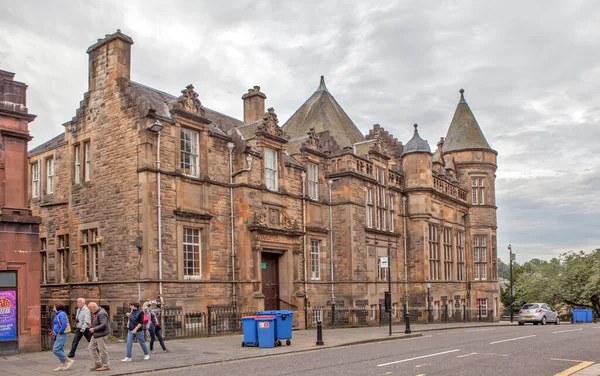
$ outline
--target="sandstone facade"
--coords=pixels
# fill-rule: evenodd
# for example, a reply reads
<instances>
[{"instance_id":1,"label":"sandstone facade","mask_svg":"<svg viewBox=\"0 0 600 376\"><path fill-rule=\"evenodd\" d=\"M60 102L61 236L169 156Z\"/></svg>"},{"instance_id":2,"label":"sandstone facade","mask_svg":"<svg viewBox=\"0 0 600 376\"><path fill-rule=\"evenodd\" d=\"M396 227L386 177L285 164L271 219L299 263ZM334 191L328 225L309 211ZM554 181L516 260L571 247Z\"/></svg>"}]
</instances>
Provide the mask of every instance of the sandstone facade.
<instances>
[{"instance_id":1,"label":"sandstone facade","mask_svg":"<svg viewBox=\"0 0 600 376\"><path fill-rule=\"evenodd\" d=\"M129 80L132 39L118 31L88 48L90 63L89 88L74 118L65 124L65 133L30 152L30 172L39 167L39 195L30 194L32 209L43 218L40 236L48 261L46 279L42 285L42 303L66 302L73 306L77 296L98 301L114 315L130 300L163 298L165 306L189 311L204 310L208 305L235 306L245 309L293 309L302 322L303 307L379 305L391 277L394 305L407 301L413 306L484 306L490 310L497 309L499 296L496 267L496 213L494 187L497 153L481 141L472 147L458 143L451 124L448 136L454 149L445 151L443 141L434 155L415 129L415 138L404 145L377 124L364 137L325 87L324 79L315 94L281 127L274 109L265 110L266 95L256 86L243 96L244 122L204 107L190 84L176 97ZM474 118L468 118L461 93L459 125L469 132L481 132ZM48 193L48 160L54 160L53 191ZM388 267L380 267L389 247L392 256Z\"/></svg>"},{"instance_id":2,"label":"sandstone facade","mask_svg":"<svg viewBox=\"0 0 600 376\"><path fill-rule=\"evenodd\" d=\"M27 144L31 138L29 134L29 124L37 117L29 113L26 104L26 84L14 80L14 74L0 69L0 354L7 354L22 351L38 351L40 347L40 286L38 277L40 273L39 234L40 218L34 217L28 207L27 194L28 179L27 158Z\"/></svg>"}]
</instances>

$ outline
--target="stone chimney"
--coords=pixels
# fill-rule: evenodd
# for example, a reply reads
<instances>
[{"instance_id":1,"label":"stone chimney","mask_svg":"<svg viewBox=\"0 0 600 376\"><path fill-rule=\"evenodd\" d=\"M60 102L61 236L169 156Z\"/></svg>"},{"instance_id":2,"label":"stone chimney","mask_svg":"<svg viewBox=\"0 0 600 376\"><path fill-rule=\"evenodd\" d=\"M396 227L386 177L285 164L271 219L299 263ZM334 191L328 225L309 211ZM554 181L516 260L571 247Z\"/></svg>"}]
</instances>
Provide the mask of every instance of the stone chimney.
<instances>
[{"instance_id":1,"label":"stone chimney","mask_svg":"<svg viewBox=\"0 0 600 376\"><path fill-rule=\"evenodd\" d=\"M265 112L265 103L266 95L260 91L260 86L254 86L253 89L248 89L248 93L244 94L242 97L244 104L244 122L247 123L262 119Z\"/></svg>"},{"instance_id":2,"label":"stone chimney","mask_svg":"<svg viewBox=\"0 0 600 376\"><path fill-rule=\"evenodd\" d=\"M14 81L14 74L0 69L0 228L3 228L3 220L9 216L18 215L31 215L28 206L28 157L27 146L30 139L28 124L35 119L37 115L29 114L26 105L26 93L27 85L21 82ZM0 233L0 251L2 251L2 239Z\"/></svg>"},{"instance_id":3,"label":"stone chimney","mask_svg":"<svg viewBox=\"0 0 600 376\"><path fill-rule=\"evenodd\" d=\"M114 83L120 76L130 80L131 54L131 46L134 42L129 36L122 34L119 28L115 34L107 34L104 39L98 39L97 43L89 47L87 51L89 55L89 91L102 88L106 85Z\"/></svg>"},{"instance_id":4,"label":"stone chimney","mask_svg":"<svg viewBox=\"0 0 600 376\"><path fill-rule=\"evenodd\" d=\"M23 83L13 80L15 75L14 73L0 70L0 103L5 109L20 112L27 113L26 102L26 95L27 85Z\"/></svg>"}]
</instances>

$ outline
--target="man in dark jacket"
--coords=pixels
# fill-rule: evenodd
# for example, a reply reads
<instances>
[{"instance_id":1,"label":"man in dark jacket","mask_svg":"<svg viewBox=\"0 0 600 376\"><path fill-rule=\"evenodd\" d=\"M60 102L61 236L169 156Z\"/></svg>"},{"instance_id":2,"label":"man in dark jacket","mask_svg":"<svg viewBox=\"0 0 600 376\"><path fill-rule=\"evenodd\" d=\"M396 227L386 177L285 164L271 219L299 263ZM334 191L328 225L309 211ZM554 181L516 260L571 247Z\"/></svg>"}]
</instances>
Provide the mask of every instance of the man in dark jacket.
<instances>
[{"instance_id":1,"label":"man in dark jacket","mask_svg":"<svg viewBox=\"0 0 600 376\"><path fill-rule=\"evenodd\" d=\"M88 306L89 309L92 314L91 326L90 331L93 336L88 348L95 365L90 370L103 371L110 370L108 354L106 347L106 338L109 333L108 316L107 312L102 308L98 306L95 302L90 302Z\"/></svg>"}]
</instances>

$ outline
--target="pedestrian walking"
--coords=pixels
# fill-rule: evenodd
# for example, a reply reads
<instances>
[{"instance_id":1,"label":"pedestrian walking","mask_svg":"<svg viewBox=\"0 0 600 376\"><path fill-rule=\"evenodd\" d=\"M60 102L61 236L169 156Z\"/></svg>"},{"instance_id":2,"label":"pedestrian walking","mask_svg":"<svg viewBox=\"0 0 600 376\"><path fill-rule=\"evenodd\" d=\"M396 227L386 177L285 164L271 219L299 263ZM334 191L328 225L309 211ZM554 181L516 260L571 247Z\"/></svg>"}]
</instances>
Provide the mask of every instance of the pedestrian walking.
<instances>
[{"instance_id":1,"label":"pedestrian walking","mask_svg":"<svg viewBox=\"0 0 600 376\"><path fill-rule=\"evenodd\" d=\"M91 342L92 335L89 329L91 324L91 316L89 308L84 304L86 303L84 298L77 298L77 304L78 308L75 316L76 328L75 333L69 354L68 355L69 358L74 358L76 353L79 342L82 337L85 337L89 344L90 340Z\"/></svg>"},{"instance_id":2,"label":"pedestrian walking","mask_svg":"<svg viewBox=\"0 0 600 376\"><path fill-rule=\"evenodd\" d=\"M156 312L160 310L153 310L149 302L145 309L148 309L150 317L148 328L151 337L150 342L150 352L154 354L154 346L155 338L158 338L159 343L163 350L164 353L170 351L166 348L162 334L162 328L159 321L157 319Z\"/></svg>"},{"instance_id":3,"label":"pedestrian walking","mask_svg":"<svg viewBox=\"0 0 600 376\"><path fill-rule=\"evenodd\" d=\"M61 371L70 368L73 364L75 360L68 359L64 351L64 345L70 331L70 326L66 312L65 304L57 304L52 308L56 313L53 322L53 336L55 336L55 341L53 347L53 354L58 357L60 363L59 367L55 368L54 371Z\"/></svg>"},{"instance_id":4,"label":"pedestrian walking","mask_svg":"<svg viewBox=\"0 0 600 376\"><path fill-rule=\"evenodd\" d=\"M109 334L108 313L94 302L90 302L88 306L91 313L91 326L89 330L92 334L92 338L88 346L94 365L90 370L101 371L110 370L108 353L106 347L106 338Z\"/></svg>"},{"instance_id":5,"label":"pedestrian walking","mask_svg":"<svg viewBox=\"0 0 600 376\"><path fill-rule=\"evenodd\" d=\"M126 353L126 357L121 361L126 362L131 361L132 347L134 338L137 338L144 354L144 360L149 360L150 358L149 352L144 337L144 323L143 325L144 315L143 311L139 309L139 302L133 302L128 305L131 311L126 313L128 319L128 332Z\"/></svg>"}]
</instances>

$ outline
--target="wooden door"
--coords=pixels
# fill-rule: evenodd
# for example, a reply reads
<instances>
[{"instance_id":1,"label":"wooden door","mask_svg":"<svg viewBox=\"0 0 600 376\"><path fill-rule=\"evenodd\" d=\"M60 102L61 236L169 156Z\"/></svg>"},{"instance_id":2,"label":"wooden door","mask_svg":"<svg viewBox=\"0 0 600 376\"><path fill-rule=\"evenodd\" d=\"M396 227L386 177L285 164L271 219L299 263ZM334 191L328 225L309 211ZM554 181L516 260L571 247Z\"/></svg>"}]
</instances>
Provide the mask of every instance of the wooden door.
<instances>
[{"instance_id":1,"label":"wooden door","mask_svg":"<svg viewBox=\"0 0 600 376\"><path fill-rule=\"evenodd\" d=\"M264 300L265 310L279 310L279 288L278 283L279 279L278 272L278 263L279 255L274 253L262 253L261 256L262 264L261 262L262 276L262 292L265 297Z\"/></svg>"}]
</instances>

